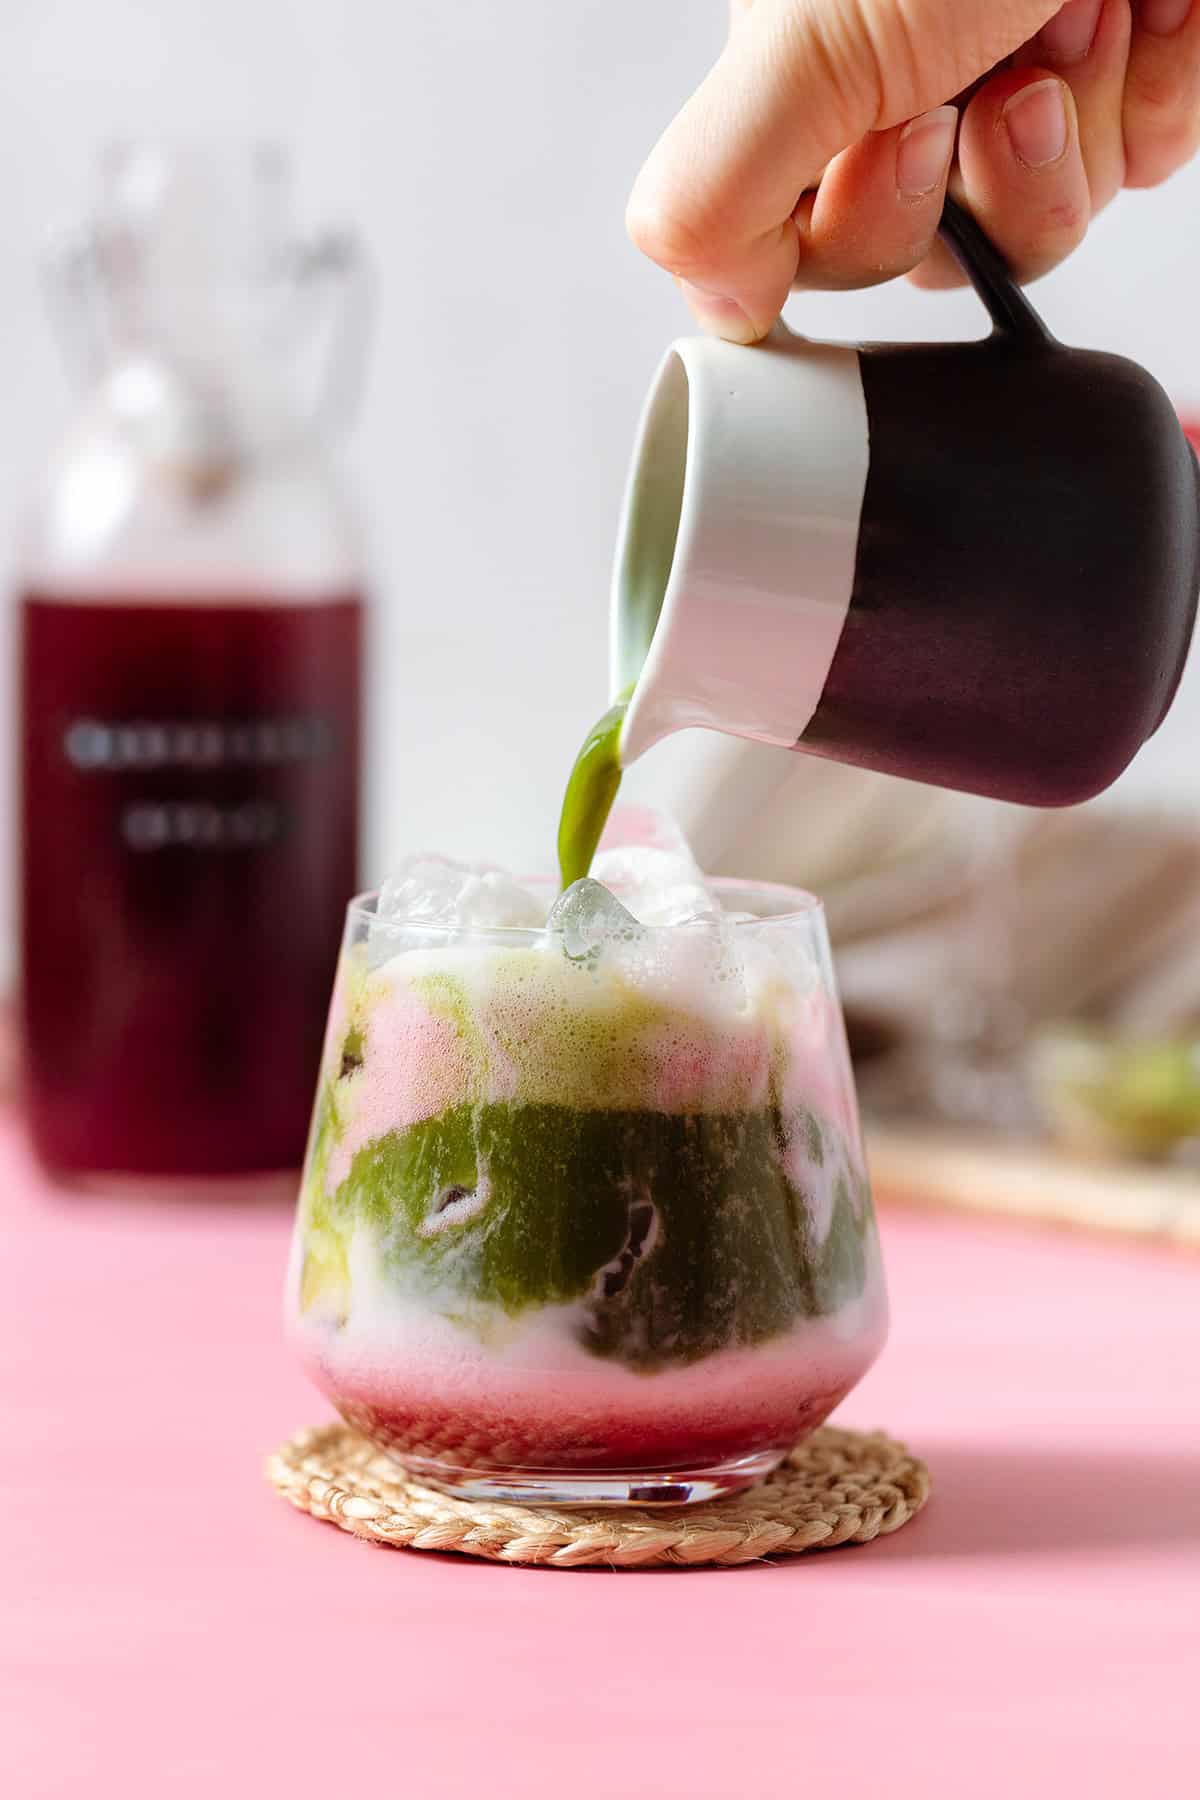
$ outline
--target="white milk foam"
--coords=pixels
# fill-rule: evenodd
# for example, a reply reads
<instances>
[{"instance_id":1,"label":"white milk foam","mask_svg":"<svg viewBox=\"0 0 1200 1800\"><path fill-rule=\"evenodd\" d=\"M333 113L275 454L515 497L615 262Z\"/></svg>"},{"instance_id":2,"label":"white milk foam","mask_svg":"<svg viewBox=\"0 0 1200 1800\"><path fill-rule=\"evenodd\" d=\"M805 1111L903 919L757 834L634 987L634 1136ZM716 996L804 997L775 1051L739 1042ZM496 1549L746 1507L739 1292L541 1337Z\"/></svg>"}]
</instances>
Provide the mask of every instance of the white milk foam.
<instances>
[{"instance_id":1,"label":"white milk foam","mask_svg":"<svg viewBox=\"0 0 1200 1800\"><path fill-rule=\"evenodd\" d=\"M887 1305L878 1258L872 1240L865 1289L825 1318L799 1320L787 1331L754 1346L722 1349L689 1364L645 1373L590 1353L578 1339L585 1309L578 1305L545 1305L511 1317L491 1305L473 1310L468 1326L455 1323L428 1292L406 1294L390 1273L385 1277L375 1233L360 1221L349 1247L351 1305L348 1317L337 1321L314 1307L299 1315L300 1246L294 1250L288 1285L288 1327L295 1349L325 1385L381 1403L436 1391L439 1404L465 1407L535 1400L540 1411L554 1410L554 1384L565 1379L564 1410L619 1407L623 1417L663 1423L672 1412L696 1418L750 1413L790 1389L831 1391L850 1386L874 1359L886 1335ZM446 1301L448 1310L462 1312L462 1295Z\"/></svg>"}]
</instances>

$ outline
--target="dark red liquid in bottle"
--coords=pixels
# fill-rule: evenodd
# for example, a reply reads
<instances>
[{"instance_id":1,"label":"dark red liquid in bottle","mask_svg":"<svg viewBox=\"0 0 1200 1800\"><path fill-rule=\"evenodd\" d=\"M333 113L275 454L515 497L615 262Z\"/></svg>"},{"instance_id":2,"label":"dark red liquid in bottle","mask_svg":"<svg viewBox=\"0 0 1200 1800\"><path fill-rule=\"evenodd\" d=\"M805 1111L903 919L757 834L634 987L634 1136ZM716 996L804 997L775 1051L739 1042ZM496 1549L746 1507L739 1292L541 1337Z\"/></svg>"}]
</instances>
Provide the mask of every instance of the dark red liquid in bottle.
<instances>
[{"instance_id":1,"label":"dark red liquid in bottle","mask_svg":"<svg viewBox=\"0 0 1200 1800\"><path fill-rule=\"evenodd\" d=\"M29 1114L36 1151L47 1167L65 1174L106 1172L188 1177L245 1174L295 1166L302 1157L328 999L347 901L357 884L362 605L351 595L315 604L71 602L30 593L22 608L22 998Z\"/></svg>"}]
</instances>

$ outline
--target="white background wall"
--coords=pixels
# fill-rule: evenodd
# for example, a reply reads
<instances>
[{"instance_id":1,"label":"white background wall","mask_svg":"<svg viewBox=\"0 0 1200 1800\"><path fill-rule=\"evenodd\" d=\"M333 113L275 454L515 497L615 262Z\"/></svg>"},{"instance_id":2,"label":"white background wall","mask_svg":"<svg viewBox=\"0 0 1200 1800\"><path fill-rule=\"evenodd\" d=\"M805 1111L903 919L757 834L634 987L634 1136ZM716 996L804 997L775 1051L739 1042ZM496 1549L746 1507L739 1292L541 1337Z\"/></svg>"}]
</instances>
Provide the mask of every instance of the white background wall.
<instances>
[{"instance_id":1,"label":"white background wall","mask_svg":"<svg viewBox=\"0 0 1200 1800\"><path fill-rule=\"evenodd\" d=\"M94 146L108 136L152 132L280 137L293 148L303 218L357 223L372 248L382 300L365 407L346 457L369 523L380 616L375 677L371 867L415 845L544 862L562 778L579 735L603 699L606 587L615 512L637 406L662 346L685 323L670 286L625 245L623 199L644 151L716 52L724 26L725 0L204 0L0 0L0 552L7 552L23 490L67 412L68 392L42 313L35 264L47 228L82 206ZM1036 298L1061 338L1129 352L1149 365L1181 403L1200 411L1200 350L1195 325L1200 276L1200 169L1160 191L1121 199L1068 267L1039 286ZM867 295L797 298L791 322L815 335L849 337L975 335L978 312L964 296L930 298L899 285ZM1130 794L1192 795L1200 725L1200 668L1192 667L1181 706L1126 780Z\"/></svg>"}]
</instances>

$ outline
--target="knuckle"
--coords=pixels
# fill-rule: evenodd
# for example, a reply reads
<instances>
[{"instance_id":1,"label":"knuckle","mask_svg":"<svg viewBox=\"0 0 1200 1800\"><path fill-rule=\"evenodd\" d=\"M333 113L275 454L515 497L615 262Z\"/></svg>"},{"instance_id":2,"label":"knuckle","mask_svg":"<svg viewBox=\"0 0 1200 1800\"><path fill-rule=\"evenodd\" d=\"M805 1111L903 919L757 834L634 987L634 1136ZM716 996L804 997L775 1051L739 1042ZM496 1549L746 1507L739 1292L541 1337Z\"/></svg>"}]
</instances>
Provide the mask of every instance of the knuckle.
<instances>
[{"instance_id":1,"label":"knuckle","mask_svg":"<svg viewBox=\"0 0 1200 1800\"><path fill-rule=\"evenodd\" d=\"M805 37L788 60L803 73L807 84L816 65L830 108L856 120L865 117L873 124L878 123L885 110L885 66L861 0L849 0L842 6L818 9L798 8L793 15L794 29Z\"/></svg>"},{"instance_id":2,"label":"knuckle","mask_svg":"<svg viewBox=\"0 0 1200 1800\"><path fill-rule=\"evenodd\" d=\"M1074 248L1085 236L1089 220L1090 208L1077 201L1065 200L1050 206L1047 210L1044 226L1044 235L1048 242L1054 245L1063 244Z\"/></svg>"},{"instance_id":3,"label":"knuckle","mask_svg":"<svg viewBox=\"0 0 1200 1800\"><path fill-rule=\"evenodd\" d=\"M942 29L947 6L924 0L840 0L836 6L810 0L789 9L795 30L804 36L804 55L794 57L795 65L810 71L817 62L827 94L834 96L844 115L856 122L855 136L865 129L881 129L900 122L967 89L981 79L981 72L1003 64L1020 42L1009 5L968 9L982 15L956 22L957 29Z\"/></svg>"},{"instance_id":4,"label":"knuckle","mask_svg":"<svg viewBox=\"0 0 1200 1800\"><path fill-rule=\"evenodd\" d=\"M1140 65L1135 61L1128 70L1125 89L1126 109L1132 109L1151 119L1165 121L1186 107L1186 93L1178 70L1166 67Z\"/></svg>"},{"instance_id":5,"label":"knuckle","mask_svg":"<svg viewBox=\"0 0 1200 1800\"><path fill-rule=\"evenodd\" d=\"M1081 244L1086 235L1091 215L1090 203L1065 198L1048 205L1040 217L1036 231L1031 236L1029 247L1032 261L1037 264L1040 272L1056 265Z\"/></svg>"},{"instance_id":6,"label":"knuckle","mask_svg":"<svg viewBox=\"0 0 1200 1800\"><path fill-rule=\"evenodd\" d=\"M1040 213L1034 226L1024 235L1024 241L1009 252L1009 261L1019 281L1026 282L1036 279L1052 270L1078 247L1086 235L1090 217L1090 208L1074 200L1065 200L1049 205Z\"/></svg>"},{"instance_id":7,"label":"knuckle","mask_svg":"<svg viewBox=\"0 0 1200 1800\"><path fill-rule=\"evenodd\" d=\"M706 238L711 246L711 236L705 232L699 216L682 205L635 192L626 211L626 231L634 246L656 264L674 274L687 276L701 268L706 260Z\"/></svg>"},{"instance_id":8,"label":"knuckle","mask_svg":"<svg viewBox=\"0 0 1200 1800\"><path fill-rule=\"evenodd\" d=\"M908 18L904 5L880 6L876 0L842 0L835 6L810 3L790 8L790 21L797 40L786 52L786 61L802 76L807 103L816 76L829 116L843 123L846 142L852 142L865 131L889 128L924 110L926 106L958 90L946 63L944 46L934 47L918 21Z\"/></svg>"}]
</instances>

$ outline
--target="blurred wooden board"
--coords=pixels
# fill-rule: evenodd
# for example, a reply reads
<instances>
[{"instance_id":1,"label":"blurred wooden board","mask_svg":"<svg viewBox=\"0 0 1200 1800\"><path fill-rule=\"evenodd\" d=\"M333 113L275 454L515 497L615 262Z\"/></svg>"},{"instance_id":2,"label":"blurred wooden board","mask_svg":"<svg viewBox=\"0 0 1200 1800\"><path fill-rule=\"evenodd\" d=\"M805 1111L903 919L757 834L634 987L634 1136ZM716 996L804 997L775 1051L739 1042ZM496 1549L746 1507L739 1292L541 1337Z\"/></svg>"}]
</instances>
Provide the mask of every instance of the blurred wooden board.
<instances>
[{"instance_id":1,"label":"blurred wooden board","mask_svg":"<svg viewBox=\"0 0 1200 1800\"><path fill-rule=\"evenodd\" d=\"M868 1160L878 1202L942 1207L967 1212L1111 1232L1200 1248L1200 1174L1196 1170L1088 1161L1069 1157L1051 1148L947 1130L905 1128L873 1124L866 1129Z\"/></svg>"}]
</instances>

